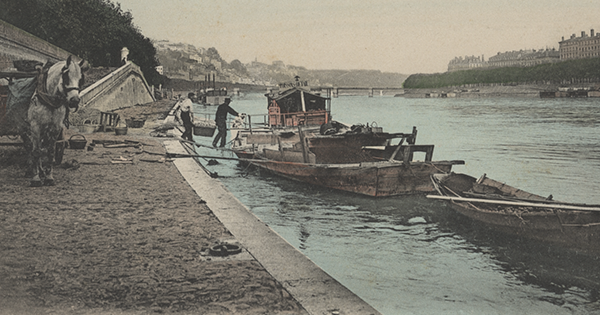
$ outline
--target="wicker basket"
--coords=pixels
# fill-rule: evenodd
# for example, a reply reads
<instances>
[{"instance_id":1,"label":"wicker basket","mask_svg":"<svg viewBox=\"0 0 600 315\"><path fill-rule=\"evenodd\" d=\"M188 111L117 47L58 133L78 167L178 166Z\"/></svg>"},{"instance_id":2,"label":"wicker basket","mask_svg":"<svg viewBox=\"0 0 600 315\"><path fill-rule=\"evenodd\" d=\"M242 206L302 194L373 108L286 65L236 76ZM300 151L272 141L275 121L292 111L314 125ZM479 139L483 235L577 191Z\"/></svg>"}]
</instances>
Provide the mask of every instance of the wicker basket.
<instances>
[{"instance_id":1,"label":"wicker basket","mask_svg":"<svg viewBox=\"0 0 600 315\"><path fill-rule=\"evenodd\" d=\"M71 149L84 149L87 143L86 137L80 134L76 134L76 135L71 136L69 140L68 141L70 150Z\"/></svg>"},{"instance_id":2,"label":"wicker basket","mask_svg":"<svg viewBox=\"0 0 600 315\"><path fill-rule=\"evenodd\" d=\"M127 133L127 127L115 127L115 134L118 135L126 135Z\"/></svg>"},{"instance_id":3,"label":"wicker basket","mask_svg":"<svg viewBox=\"0 0 600 315\"><path fill-rule=\"evenodd\" d=\"M208 127L194 126L194 135L198 136L202 136L211 137L213 136L216 128L214 127Z\"/></svg>"},{"instance_id":4,"label":"wicker basket","mask_svg":"<svg viewBox=\"0 0 600 315\"><path fill-rule=\"evenodd\" d=\"M131 118L133 119L126 119L126 123L127 127L132 128L142 128L144 125L146 120L144 119L137 119Z\"/></svg>"},{"instance_id":5,"label":"wicker basket","mask_svg":"<svg viewBox=\"0 0 600 315\"><path fill-rule=\"evenodd\" d=\"M199 136L213 137L216 127L214 120L203 119L199 119L194 122L194 135Z\"/></svg>"},{"instance_id":6,"label":"wicker basket","mask_svg":"<svg viewBox=\"0 0 600 315\"><path fill-rule=\"evenodd\" d=\"M96 131L98 127L98 125L92 124L93 123L89 120L86 120L83 125L79 127L80 132L85 133L83 134L88 134L92 133Z\"/></svg>"}]
</instances>

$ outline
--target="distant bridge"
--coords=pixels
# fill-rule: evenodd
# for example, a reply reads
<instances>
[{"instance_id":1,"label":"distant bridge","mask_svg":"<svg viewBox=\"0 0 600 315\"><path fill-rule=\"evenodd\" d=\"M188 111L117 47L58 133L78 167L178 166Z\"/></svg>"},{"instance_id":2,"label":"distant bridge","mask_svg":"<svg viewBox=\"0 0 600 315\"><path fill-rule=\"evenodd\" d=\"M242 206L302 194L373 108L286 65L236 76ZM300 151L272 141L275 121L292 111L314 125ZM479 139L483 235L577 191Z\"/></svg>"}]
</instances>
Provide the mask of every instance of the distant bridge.
<instances>
[{"instance_id":1,"label":"distant bridge","mask_svg":"<svg viewBox=\"0 0 600 315\"><path fill-rule=\"evenodd\" d=\"M327 93L327 96L330 97L337 98L340 94L355 95L363 95L367 94L369 97L373 97L376 92L381 96L391 94L395 95L404 93L404 88L400 87L311 87L311 90L318 91L318 90L323 91L324 89Z\"/></svg>"}]
</instances>

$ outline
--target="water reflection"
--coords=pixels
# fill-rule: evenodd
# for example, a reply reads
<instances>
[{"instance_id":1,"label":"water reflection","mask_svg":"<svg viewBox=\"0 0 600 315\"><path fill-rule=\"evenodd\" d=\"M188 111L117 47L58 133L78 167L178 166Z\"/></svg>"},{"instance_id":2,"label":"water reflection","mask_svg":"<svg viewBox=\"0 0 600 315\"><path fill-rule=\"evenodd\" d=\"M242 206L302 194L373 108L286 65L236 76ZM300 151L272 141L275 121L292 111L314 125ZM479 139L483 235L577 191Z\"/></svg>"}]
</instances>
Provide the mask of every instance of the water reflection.
<instances>
[{"instance_id":1,"label":"water reflection","mask_svg":"<svg viewBox=\"0 0 600 315\"><path fill-rule=\"evenodd\" d=\"M323 267L335 270L346 267L354 271L340 277L348 283L360 283L360 290L372 291L375 296L388 290L413 291L436 295L435 308L428 308L432 312L445 303L459 303L461 310L465 309L463 303L475 303L477 310L488 310L489 305L480 305L471 300L476 293L487 292L481 297L500 304L504 298L521 299L523 293L529 300L523 300L523 304L549 303L562 310L587 313L596 310L600 285L600 266L598 258L495 232L455 212L444 203L428 199L423 196L411 196L377 199L313 187L266 174L255 173L255 180L268 187L274 199L279 199L275 208L255 207L254 212L282 235L289 235L289 229L295 231L288 240ZM445 290L456 291L455 286L468 286L456 294L442 294ZM496 287L504 288L501 296L490 298ZM253 202L265 204L270 201L262 199ZM429 307L416 302L414 308ZM556 311L553 307L541 309ZM431 289L441 285L443 289ZM252 200L246 199L252 206Z\"/></svg>"}]
</instances>

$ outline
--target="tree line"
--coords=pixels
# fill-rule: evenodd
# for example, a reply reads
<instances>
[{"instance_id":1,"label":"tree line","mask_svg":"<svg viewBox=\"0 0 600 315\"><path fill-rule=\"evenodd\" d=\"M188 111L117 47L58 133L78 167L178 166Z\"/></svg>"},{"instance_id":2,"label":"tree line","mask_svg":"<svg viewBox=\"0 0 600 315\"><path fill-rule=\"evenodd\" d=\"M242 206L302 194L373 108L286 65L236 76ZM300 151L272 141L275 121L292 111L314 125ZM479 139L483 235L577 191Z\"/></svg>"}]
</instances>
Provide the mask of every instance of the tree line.
<instances>
[{"instance_id":1,"label":"tree line","mask_svg":"<svg viewBox=\"0 0 600 315\"><path fill-rule=\"evenodd\" d=\"M404 83L404 88L437 88L475 84L507 84L530 83L534 82L546 84L568 84L574 82L600 82L600 58L592 58L588 59L584 59L564 61L556 63L544 64L531 67L510 67L491 69L475 69L432 74L414 74L409 76Z\"/></svg>"},{"instance_id":2,"label":"tree line","mask_svg":"<svg viewBox=\"0 0 600 315\"><path fill-rule=\"evenodd\" d=\"M0 19L34 35L50 43L74 54L86 60L94 67L104 66L113 67L121 66L121 49L126 46L130 51L128 59L140 67L149 84L156 85L163 83L167 79L156 72L155 67L159 64L156 55L156 50L151 40L143 35L133 23L133 18L130 12L124 12L119 5L107 0L0 0Z\"/></svg>"}]
</instances>

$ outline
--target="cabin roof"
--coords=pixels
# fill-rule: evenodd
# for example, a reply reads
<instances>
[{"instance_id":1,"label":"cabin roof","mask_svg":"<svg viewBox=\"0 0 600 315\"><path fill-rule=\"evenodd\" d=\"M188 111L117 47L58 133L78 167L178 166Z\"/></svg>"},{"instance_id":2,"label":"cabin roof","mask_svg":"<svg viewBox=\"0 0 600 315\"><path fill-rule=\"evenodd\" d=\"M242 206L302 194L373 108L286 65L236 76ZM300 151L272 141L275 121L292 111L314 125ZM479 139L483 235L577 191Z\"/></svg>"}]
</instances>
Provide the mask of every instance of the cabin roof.
<instances>
[{"instance_id":1,"label":"cabin roof","mask_svg":"<svg viewBox=\"0 0 600 315\"><path fill-rule=\"evenodd\" d=\"M289 97L295 93L300 91L310 95L316 98L317 98L325 100L330 99L328 98L297 87L293 87L286 90L270 93L264 95L270 99L273 99L277 101L281 99L283 99Z\"/></svg>"},{"instance_id":2,"label":"cabin roof","mask_svg":"<svg viewBox=\"0 0 600 315\"><path fill-rule=\"evenodd\" d=\"M323 110L327 110L327 103L329 98L320 96L320 95L295 87L275 93L264 94L268 100L267 108L271 105L272 101L275 101L282 113L288 113L304 111Z\"/></svg>"}]
</instances>

